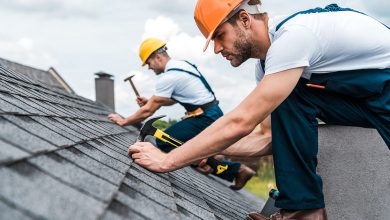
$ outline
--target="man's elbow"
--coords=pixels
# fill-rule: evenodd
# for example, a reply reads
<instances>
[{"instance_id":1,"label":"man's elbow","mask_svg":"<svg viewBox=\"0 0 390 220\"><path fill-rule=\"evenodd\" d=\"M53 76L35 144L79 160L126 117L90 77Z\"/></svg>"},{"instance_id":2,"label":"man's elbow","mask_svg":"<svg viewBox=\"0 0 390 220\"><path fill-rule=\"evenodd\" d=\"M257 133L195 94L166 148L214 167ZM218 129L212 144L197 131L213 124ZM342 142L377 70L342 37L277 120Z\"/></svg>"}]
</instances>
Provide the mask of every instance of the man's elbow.
<instances>
[{"instance_id":1,"label":"man's elbow","mask_svg":"<svg viewBox=\"0 0 390 220\"><path fill-rule=\"evenodd\" d=\"M156 111L152 111L154 110L150 108L145 106L141 108L141 114L140 114L143 119L147 118L152 115L154 115L152 114Z\"/></svg>"},{"instance_id":2,"label":"man's elbow","mask_svg":"<svg viewBox=\"0 0 390 220\"><path fill-rule=\"evenodd\" d=\"M235 131L235 136L242 137L249 135L254 129L256 125L250 118L245 115L238 115L232 118L232 130Z\"/></svg>"}]
</instances>

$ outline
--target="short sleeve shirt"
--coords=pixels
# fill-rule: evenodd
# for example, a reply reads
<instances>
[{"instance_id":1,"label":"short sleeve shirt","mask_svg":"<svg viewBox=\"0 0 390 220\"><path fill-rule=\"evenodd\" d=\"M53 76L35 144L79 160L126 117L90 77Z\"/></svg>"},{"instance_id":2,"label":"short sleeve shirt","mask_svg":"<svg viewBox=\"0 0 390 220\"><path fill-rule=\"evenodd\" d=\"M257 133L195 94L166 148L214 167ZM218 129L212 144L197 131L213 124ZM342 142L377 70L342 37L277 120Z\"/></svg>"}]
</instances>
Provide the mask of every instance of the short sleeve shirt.
<instances>
[{"instance_id":1,"label":"short sleeve shirt","mask_svg":"<svg viewBox=\"0 0 390 220\"><path fill-rule=\"evenodd\" d=\"M165 69L165 72L160 74L157 79L155 95L162 97L171 98L179 102L186 103L194 105L202 105L210 102L214 100L214 96L205 86L199 78L188 73L174 70L168 71L167 70L174 68L182 69L193 73L199 75L198 71L192 66L184 61L170 59L168 62Z\"/></svg>"},{"instance_id":2,"label":"short sleeve shirt","mask_svg":"<svg viewBox=\"0 0 390 220\"><path fill-rule=\"evenodd\" d=\"M256 71L257 79L261 80L263 74L267 75L294 68L301 67L305 67L303 75L304 78L310 78L310 74L317 74L360 69L382 69L390 67L390 30L385 26L376 20L366 15L350 11L341 11L337 12L330 12L307 14L300 14L284 23L276 32L276 26L288 16L277 17L269 20L269 34L271 41L271 45L267 53L265 63L265 71L261 67L260 62L256 62Z\"/></svg>"}]
</instances>

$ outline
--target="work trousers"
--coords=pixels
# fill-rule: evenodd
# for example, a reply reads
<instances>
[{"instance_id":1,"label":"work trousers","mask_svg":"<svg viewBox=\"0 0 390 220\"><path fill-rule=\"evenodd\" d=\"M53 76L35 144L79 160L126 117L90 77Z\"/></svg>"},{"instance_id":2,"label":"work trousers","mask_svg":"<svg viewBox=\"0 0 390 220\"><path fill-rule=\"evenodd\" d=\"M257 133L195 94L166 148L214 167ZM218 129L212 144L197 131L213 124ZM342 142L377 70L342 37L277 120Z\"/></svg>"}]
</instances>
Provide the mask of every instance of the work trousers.
<instances>
[{"instance_id":1,"label":"work trousers","mask_svg":"<svg viewBox=\"0 0 390 220\"><path fill-rule=\"evenodd\" d=\"M274 163L277 186L280 192L275 205L280 208L294 210L321 208L325 208L321 177L316 173L318 146L318 118L328 124L376 128L390 149L390 69L371 69L369 70L361 70L347 71L325 74L313 74L310 80L301 79L286 100L271 114L272 124L272 136ZM308 87L307 83L323 85L324 89Z\"/></svg>"},{"instance_id":2,"label":"work trousers","mask_svg":"<svg viewBox=\"0 0 390 220\"><path fill-rule=\"evenodd\" d=\"M185 142L191 139L197 135L223 115L221 110L218 105L214 105L206 110L203 114L195 117L191 117L183 120L173 125L165 130L166 133L170 135L170 136L183 142ZM241 165L239 162L232 162L225 160L220 161L225 165L228 165L228 169L220 174L214 174L217 176L228 181L232 182L236 176ZM159 140L157 140L157 145L162 151L166 152L170 151L175 148L170 145Z\"/></svg>"}]
</instances>

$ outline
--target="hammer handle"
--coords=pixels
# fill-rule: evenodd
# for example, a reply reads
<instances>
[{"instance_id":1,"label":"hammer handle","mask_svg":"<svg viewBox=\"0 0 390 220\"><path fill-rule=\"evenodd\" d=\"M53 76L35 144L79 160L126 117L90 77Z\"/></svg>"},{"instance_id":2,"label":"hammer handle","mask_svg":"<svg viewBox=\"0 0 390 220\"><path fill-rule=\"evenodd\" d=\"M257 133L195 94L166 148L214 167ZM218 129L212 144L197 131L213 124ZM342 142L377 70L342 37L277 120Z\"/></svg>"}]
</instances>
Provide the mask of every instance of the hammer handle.
<instances>
[{"instance_id":1,"label":"hammer handle","mask_svg":"<svg viewBox=\"0 0 390 220\"><path fill-rule=\"evenodd\" d=\"M134 84L131 79L129 81L131 85L131 86L133 89L133 90L137 97L141 96L140 95Z\"/></svg>"}]
</instances>

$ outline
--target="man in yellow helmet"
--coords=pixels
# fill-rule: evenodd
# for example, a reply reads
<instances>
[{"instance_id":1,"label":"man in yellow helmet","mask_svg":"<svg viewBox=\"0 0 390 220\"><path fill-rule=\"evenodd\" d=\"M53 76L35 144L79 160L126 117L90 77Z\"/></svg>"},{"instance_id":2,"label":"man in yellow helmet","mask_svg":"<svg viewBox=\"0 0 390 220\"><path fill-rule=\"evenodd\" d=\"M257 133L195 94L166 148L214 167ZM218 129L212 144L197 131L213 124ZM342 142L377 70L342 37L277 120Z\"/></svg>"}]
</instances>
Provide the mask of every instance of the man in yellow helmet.
<instances>
[{"instance_id":1,"label":"man in yellow helmet","mask_svg":"<svg viewBox=\"0 0 390 220\"><path fill-rule=\"evenodd\" d=\"M233 111L218 120L193 139L189 140L180 148L166 154L156 151L147 143L137 143L129 148L129 153L136 162L152 171L163 172L174 170L199 159L219 153L227 147L252 131L256 125L270 115L272 126L272 147L277 187L281 193L274 204L282 210L270 219L310 219L322 220L327 219L321 178L316 171L318 146L317 117L329 124L333 124L375 128L390 148L390 29L376 20L362 13L349 8L342 8L334 4L321 8L310 9L286 16L271 19L262 10L259 0L198 0L195 12L195 20L201 32L207 39L206 48L210 41L214 40L214 53L223 55L235 68L250 58L258 58L259 77L260 83ZM252 212L247 219L269 219Z\"/></svg>"},{"instance_id":2,"label":"man in yellow helmet","mask_svg":"<svg viewBox=\"0 0 390 220\"><path fill-rule=\"evenodd\" d=\"M196 66L187 61L184 61L171 59L167 52L166 43L156 38L148 38L142 42L140 46L139 55L143 66L146 65L158 75L155 94L149 99L142 97L137 97L137 102L140 107L138 111L126 118L123 118L116 114L111 114L107 117L121 126L135 124L145 119L150 116L162 106L169 106L179 102L186 110L186 114L181 121L166 129L165 132L171 136L179 140L184 142L194 137L220 117L223 115L213 91L207 81L199 71ZM235 184L230 187L239 191L245 184L255 173L252 169L243 164L222 160L223 164L228 164L228 170L220 174L213 172L216 176L232 182L234 180ZM175 148L161 141L157 140L157 146L163 151L168 152Z\"/></svg>"}]
</instances>

